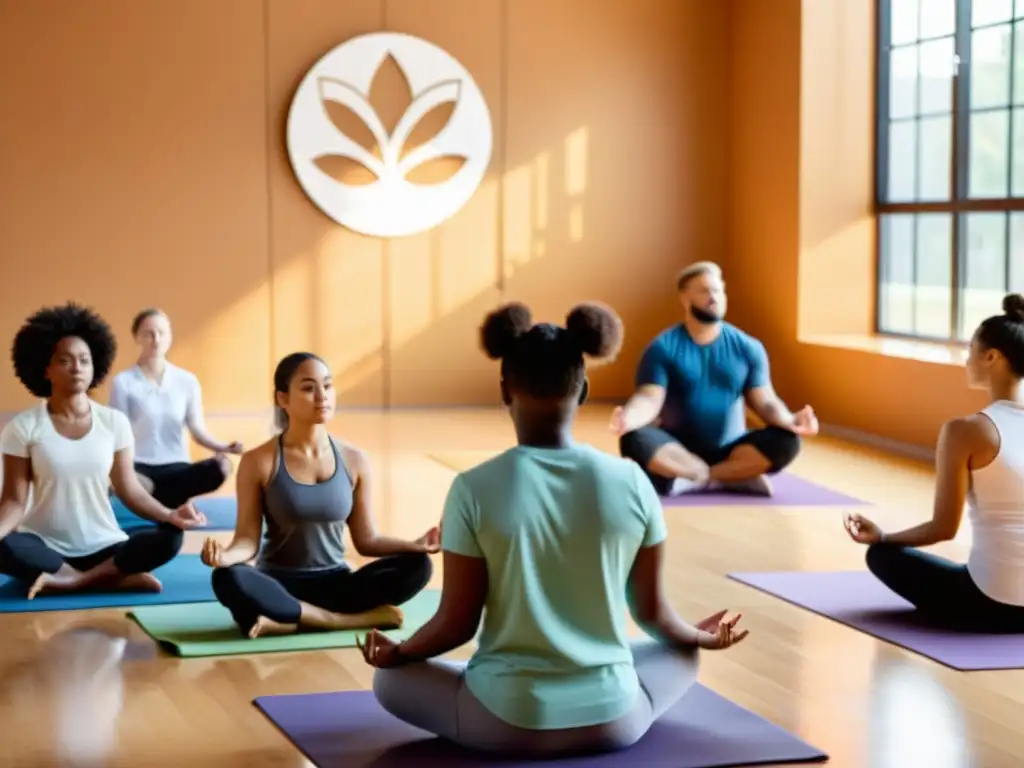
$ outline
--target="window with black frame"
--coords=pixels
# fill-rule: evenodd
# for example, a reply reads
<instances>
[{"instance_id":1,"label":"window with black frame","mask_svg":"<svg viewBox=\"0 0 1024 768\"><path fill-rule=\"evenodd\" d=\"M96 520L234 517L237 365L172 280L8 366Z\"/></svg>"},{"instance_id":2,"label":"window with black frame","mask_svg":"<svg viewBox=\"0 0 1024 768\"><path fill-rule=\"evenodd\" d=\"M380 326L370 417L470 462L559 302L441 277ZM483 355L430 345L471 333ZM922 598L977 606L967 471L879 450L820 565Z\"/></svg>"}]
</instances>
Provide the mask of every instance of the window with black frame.
<instances>
[{"instance_id":1,"label":"window with black frame","mask_svg":"<svg viewBox=\"0 0 1024 768\"><path fill-rule=\"evenodd\" d=\"M882 334L966 343L980 320L998 312L1005 292L1024 292L1024 0L879 0L877 181L878 257L877 330Z\"/></svg>"}]
</instances>

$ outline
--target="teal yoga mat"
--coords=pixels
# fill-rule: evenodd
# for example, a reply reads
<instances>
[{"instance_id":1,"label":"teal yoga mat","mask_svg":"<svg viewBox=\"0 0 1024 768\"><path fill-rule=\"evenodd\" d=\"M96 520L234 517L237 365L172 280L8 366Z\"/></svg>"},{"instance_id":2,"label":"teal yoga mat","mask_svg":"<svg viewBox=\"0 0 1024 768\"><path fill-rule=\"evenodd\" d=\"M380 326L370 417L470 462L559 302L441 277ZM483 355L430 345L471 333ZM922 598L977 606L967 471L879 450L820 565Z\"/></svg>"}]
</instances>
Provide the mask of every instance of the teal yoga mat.
<instances>
[{"instance_id":1,"label":"teal yoga mat","mask_svg":"<svg viewBox=\"0 0 1024 768\"><path fill-rule=\"evenodd\" d=\"M162 593L132 592L93 592L43 595L31 600L26 599L27 584L0 575L0 613L17 613L80 610L208 602L215 601L211 583L211 569L203 564L198 555L180 555L169 563L153 572L163 585Z\"/></svg>"},{"instance_id":2,"label":"teal yoga mat","mask_svg":"<svg viewBox=\"0 0 1024 768\"><path fill-rule=\"evenodd\" d=\"M203 657L276 652L288 652L355 647L357 637L364 637L368 629L326 632L307 632L281 636L269 636L252 639L242 635L227 609L216 602L197 605L176 605L134 608L129 615L167 651L181 657ZM405 618L404 625L399 629L389 630L383 633L397 641L409 638L434 616L440 603L440 592L436 590L425 590L400 606Z\"/></svg>"}]
</instances>

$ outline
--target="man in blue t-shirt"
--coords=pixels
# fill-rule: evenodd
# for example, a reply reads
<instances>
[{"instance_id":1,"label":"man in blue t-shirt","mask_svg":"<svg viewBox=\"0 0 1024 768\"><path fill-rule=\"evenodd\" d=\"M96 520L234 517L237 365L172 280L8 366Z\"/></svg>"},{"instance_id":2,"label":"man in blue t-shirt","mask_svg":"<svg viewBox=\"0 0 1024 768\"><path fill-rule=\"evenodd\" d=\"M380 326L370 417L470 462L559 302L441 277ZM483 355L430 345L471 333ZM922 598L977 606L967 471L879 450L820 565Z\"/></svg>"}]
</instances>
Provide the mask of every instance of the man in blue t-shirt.
<instances>
[{"instance_id":1,"label":"man in blue t-shirt","mask_svg":"<svg viewBox=\"0 0 1024 768\"><path fill-rule=\"evenodd\" d=\"M643 467L661 495L675 495L695 490L717 488L770 496L772 492L766 476L777 473L793 461L799 450L799 437L817 435L818 422L810 405L793 414L773 391L764 344L723 320L726 308L725 286L720 268L712 262L698 262L681 271L677 285L685 315L681 323L663 331L645 350L636 377L637 390L625 406L614 410L610 427L620 438L620 453ZM749 406L767 426L747 431L745 405Z\"/></svg>"}]
</instances>

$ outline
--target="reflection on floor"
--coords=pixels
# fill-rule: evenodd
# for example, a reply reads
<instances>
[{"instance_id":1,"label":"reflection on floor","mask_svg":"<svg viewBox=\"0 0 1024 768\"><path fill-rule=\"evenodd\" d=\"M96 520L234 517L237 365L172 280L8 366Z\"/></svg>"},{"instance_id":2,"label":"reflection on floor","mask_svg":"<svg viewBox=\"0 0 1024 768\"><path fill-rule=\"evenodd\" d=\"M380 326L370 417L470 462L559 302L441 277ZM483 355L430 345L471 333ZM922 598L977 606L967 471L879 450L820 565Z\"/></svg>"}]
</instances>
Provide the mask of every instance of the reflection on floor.
<instances>
[{"instance_id":1,"label":"reflection on floor","mask_svg":"<svg viewBox=\"0 0 1024 768\"><path fill-rule=\"evenodd\" d=\"M698 618L722 607L742 611L752 635L741 647L705 657L701 682L830 752L833 765L896 768L1021 765L1024 758L1024 671L958 673L780 602L723 577L729 571L862 568L863 550L845 538L839 508L746 508L669 509L671 560L667 583L678 609L689 618ZM175 766L191 761L203 766L301 766L309 764L250 704L257 695L366 688L372 676L355 649L184 661L162 654L119 610L0 616L0 722L4 723L0 765ZM453 472L428 454L458 451L498 452L514 440L506 415L498 409L342 414L331 428L335 434L368 450L374 459L377 481L375 504L378 526L391 534L415 537L437 522ZM796 473L877 504L876 516L886 527L914 522L930 513L932 475L929 468L821 438L809 444L793 469ZM606 431L608 409L590 405L582 414L577 436L612 452L615 440ZM210 420L217 433L252 444L266 437L267 418ZM969 540L969 532L935 551L962 558ZM186 551L198 552L203 536L190 533ZM464 659L472 650L467 646L452 655Z\"/></svg>"}]
</instances>

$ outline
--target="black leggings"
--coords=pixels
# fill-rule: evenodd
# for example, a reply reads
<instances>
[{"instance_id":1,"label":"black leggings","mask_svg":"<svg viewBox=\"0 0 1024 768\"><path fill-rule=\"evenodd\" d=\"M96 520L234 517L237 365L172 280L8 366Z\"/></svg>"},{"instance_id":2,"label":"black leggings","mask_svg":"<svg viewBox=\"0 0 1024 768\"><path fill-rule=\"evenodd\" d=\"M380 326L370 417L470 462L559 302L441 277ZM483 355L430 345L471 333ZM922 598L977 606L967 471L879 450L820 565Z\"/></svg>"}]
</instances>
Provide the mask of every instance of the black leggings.
<instances>
[{"instance_id":1,"label":"black leggings","mask_svg":"<svg viewBox=\"0 0 1024 768\"><path fill-rule=\"evenodd\" d=\"M183 531L168 524L161 524L155 527L132 532L127 540L107 547L92 554L74 557L64 557L48 546L42 538L33 533L13 532L0 540L0 573L31 584L43 573L56 574L65 563L80 572L87 571L112 558L116 567L122 574L127 575L149 572L167 563L177 555L183 544Z\"/></svg>"},{"instance_id":2,"label":"black leggings","mask_svg":"<svg viewBox=\"0 0 1024 768\"><path fill-rule=\"evenodd\" d=\"M137 473L150 479L154 483L153 497L165 506L174 509L194 498L214 491L221 487L228 477L219 458L212 458L192 463L178 463L159 465L136 463L134 467Z\"/></svg>"},{"instance_id":3,"label":"black leggings","mask_svg":"<svg viewBox=\"0 0 1024 768\"><path fill-rule=\"evenodd\" d=\"M800 438L791 431L773 426L752 430L724 446L710 450L702 450L688 444L667 431L654 426L646 426L622 435L619 442L620 455L633 460L642 467L654 485L659 494L665 495L670 491L673 479L657 475L650 471L649 466L656 452L666 445L676 443L700 458L711 467L725 460L734 449L741 445L751 445L770 463L769 474L777 474L794 461L800 451Z\"/></svg>"},{"instance_id":4,"label":"black leggings","mask_svg":"<svg viewBox=\"0 0 1024 768\"><path fill-rule=\"evenodd\" d=\"M911 547L883 543L871 545L867 550L866 559L869 570L891 590L915 606L928 622L950 629L983 633L1024 632L1024 607L1001 603L987 596L978 588L965 565L956 563Z\"/></svg>"},{"instance_id":5,"label":"black leggings","mask_svg":"<svg viewBox=\"0 0 1024 768\"><path fill-rule=\"evenodd\" d=\"M382 557L355 571L343 567L324 572L267 572L242 564L215 569L212 578L213 590L218 600L230 610L239 627L246 633L260 616L282 624L298 624L301 611L300 601L339 614L357 614L385 605L401 605L423 590L432 575L432 564L428 555L415 553Z\"/></svg>"}]
</instances>

